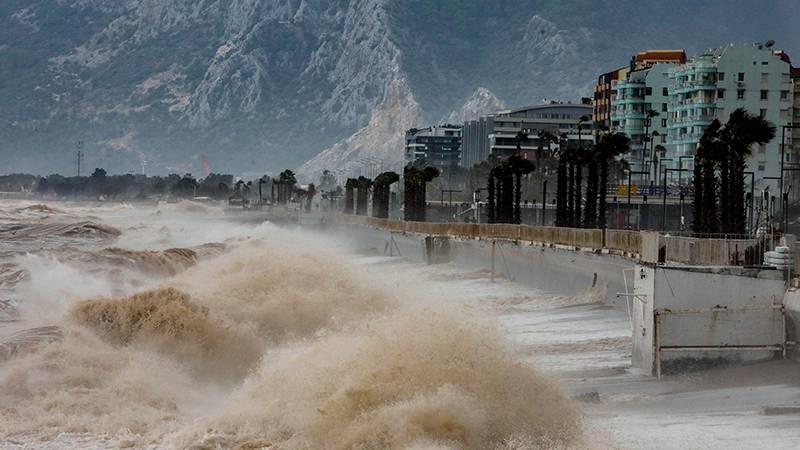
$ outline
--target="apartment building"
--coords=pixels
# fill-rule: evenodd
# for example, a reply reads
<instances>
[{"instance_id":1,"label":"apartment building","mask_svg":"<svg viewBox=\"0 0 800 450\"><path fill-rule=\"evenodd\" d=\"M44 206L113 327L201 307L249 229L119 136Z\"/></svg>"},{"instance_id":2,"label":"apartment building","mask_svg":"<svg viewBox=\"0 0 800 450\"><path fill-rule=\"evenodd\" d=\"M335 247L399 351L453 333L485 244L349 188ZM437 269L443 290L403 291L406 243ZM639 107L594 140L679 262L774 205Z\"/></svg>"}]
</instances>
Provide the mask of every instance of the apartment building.
<instances>
[{"instance_id":1,"label":"apartment building","mask_svg":"<svg viewBox=\"0 0 800 450\"><path fill-rule=\"evenodd\" d=\"M463 147L465 156L463 166L467 168L490 157L507 158L516 152L518 135L521 131L527 133L527 137L519 142L522 157L533 159L533 154L540 148L539 133L545 131L562 138L569 145L588 145L594 141L591 120L593 109L590 99L584 99L579 103L551 102L539 105L503 110L477 120L465 123ZM560 143L554 142L553 149Z\"/></svg>"},{"instance_id":2,"label":"apartment building","mask_svg":"<svg viewBox=\"0 0 800 450\"><path fill-rule=\"evenodd\" d=\"M756 189L771 186L777 187L776 179L781 176L781 154L788 162L794 157L792 152L781 152L781 133L783 127L792 123L793 105L791 67L788 55L761 44L747 45L733 45L710 50L671 70L669 75L672 81L669 91L667 150L667 158L677 161L686 161L686 166L690 167L700 139L708 125L716 118L724 124L735 109L742 108L775 124L778 130L778 137L768 144L755 147L748 163L749 169L755 173Z\"/></svg>"},{"instance_id":3,"label":"apartment building","mask_svg":"<svg viewBox=\"0 0 800 450\"><path fill-rule=\"evenodd\" d=\"M626 158L634 171L638 172L655 170L657 160L665 158L665 151L657 152L656 149L666 149L668 117L669 87L671 85L670 72L673 67L686 62L686 54L683 50L649 50L637 53L631 60L628 70L619 72L622 76L611 82L610 131L626 133L631 140L631 152Z\"/></svg>"},{"instance_id":4,"label":"apartment building","mask_svg":"<svg viewBox=\"0 0 800 450\"><path fill-rule=\"evenodd\" d=\"M444 171L460 165L461 161L462 127L448 124L420 129L410 129L405 132L405 163L423 160L428 164L434 166Z\"/></svg>"}]
</instances>

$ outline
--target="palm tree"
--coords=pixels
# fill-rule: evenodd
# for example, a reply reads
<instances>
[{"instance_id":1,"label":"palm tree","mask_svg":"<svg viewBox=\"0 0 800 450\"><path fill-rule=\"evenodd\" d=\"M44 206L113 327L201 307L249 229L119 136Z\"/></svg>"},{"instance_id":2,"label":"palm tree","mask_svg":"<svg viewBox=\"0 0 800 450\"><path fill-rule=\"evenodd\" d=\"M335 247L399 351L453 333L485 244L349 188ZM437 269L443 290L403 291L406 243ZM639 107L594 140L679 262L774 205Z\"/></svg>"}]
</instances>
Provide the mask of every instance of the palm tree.
<instances>
[{"instance_id":1,"label":"palm tree","mask_svg":"<svg viewBox=\"0 0 800 450\"><path fill-rule=\"evenodd\" d=\"M693 178L692 182L694 190L694 194L692 202L693 216L693 220L692 229L695 233L699 233L703 231L705 227L704 218L704 212L703 208L704 204L704 198L706 194L704 187L703 177L704 171L704 161L700 153L702 147L698 147L697 153L694 158Z\"/></svg>"},{"instance_id":2,"label":"palm tree","mask_svg":"<svg viewBox=\"0 0 800 450\"><path fill-rule=\"evenodd\" d=\"M354 210L354 191L358 184L358 180L353 178L347 178L345 185L345 199L344 214L353 214Z\"/></svg>"},{"instance_id":3,"label":"palm tree","mask_svg":"<svg viewBox=\"0 0 800 450\"><path fill-rule=\"evenodd\" d=\"M417 221L424 222L426 217L426 184L438 176L440 172L436 167L428 167L420 168L411 163L404 169L404 183L405 191L404 196L405 220L410 221Z\"/></svg>"},{"instance_id":4,"label":"palm tree","mask_svg":"<svg viewBox=\"0 0 800 450\"><path fill-rule=\"evenodd\" d=\"M364 176L360 176L357 180L356 209L356 215L367 215L369 192L372 185L372 180Z\"/></svg>"},{"instance_id":5,"label":"palm tree","mask_svg":"<svg viewBox=\"0 0 800 450\"><path fill-rule=\"evenodd\" d=\"M278 203L283 204L287 203L290 199L294 190L294 188L297 183L296 177L293 171L287 169L280 173L277 180L273 180L273 184L278 188Z\"/></svg>"},{"instance_id":6,"label":"palm tree","mask_svg":"<svg viewBox=\"0 0 800 450\"><path fill-rule=\"evenodd\" d=\"M427 184L440 175L440 170L434 167L427 166L422 170L421 177L417 185L417 194L415 197L419 214L418 219L423 222L426 220L426 196Z\"/></svg>"},{"instance_id":7,"label":"palm tree","mask_svg":"<svg viewBox=\"0 0 800 450\"><path fill-rule=\"evenodd\" d=\"M520 224L521 222L521 207L522 185L521 181L522 177L529 174L535 170L534 164L528 160L515 155L506 162L509 167L509 172L513 174L514 178L514 198L513 215L511 223Z\"/></svg>"},{"instance_id":8,"label":"palm tree","mask_svg":"<svg viewBox=\"0 0 800 450\"><path fill-rule=\"evenodd\" d=\"M602 228L606 228L606 198L608 186L609 168L609 162L617 157L630 152L630 139L623 133L615 132L603 136L597 147L597 155L600 164L599 185L598 189L599 193L598 214L598 226Z\"/></svg>"},{"instance_id":9,"label":"palm tree","mask_svg":"<svg viewBox=\"0 0 800 450\"><path fill-rule=\"evenodd\" d=\"M727 158L726 149L720 138L721 123L715 119L706 129L700 140L695 160L695 197L693 203L694 222L693 227L694 231L700 233L716 233L720 231L720 219L717 206L718 190L716 175L717 168L722 166Z\"/></svg>"},{"instance_id":10,"label":"palm tree","mask_svg":"<svg viewBox=\"0 0 800 450\"><path fill-rule=\"evenodd\" d=\"M584 153L588 171L586 193L586 201L584 211L583 225L588 228L595 228L597 225L597 219L598 179L598 154L597 145L593 145L592 148Z\"/></svg>"},{"instance_id":11,"label":"palm tree","mask_svg":"<svg viewBox=\"0 0 800 450\"><path fill-rule=\"evenodd\" d=\"M417 179L421 176L419 169L413 166L413 164L409 164L404 169L404 178L404 220L409 221L415 221L417 216L415 209L417 205L415 197L416 192L415 187L417 183Z\"/></svg>"},{"instance_id":12,"label":"palm tree","mask_svg":"<svg viewBox=\"0 0 800 450\"><path fill-rule=\"evenodd\" d=\"M315 185L312 182L308 187L306 194L306 199L305 208L306 212L310 212L311 210L313 199L317 193Z\"/></svg>"},{"instance_id":13,"label":"palm tree","mask_svg":"<svg viewBox=\"0 0 800 450\"><path fill-rule=\"evenodd\" d=\"M660 113L652 109L648 109L645 113L644 133L642 141L643 146L641 152L641 165L639 170L643 172L645 165L645 156L647 148L647 144L651 138L649 132L650 127L652 122L652 119L660 115Z\"/></svg>"},{"instance_id":14,"label":"palm tree","mask_svg":"<svg viewBox=\"0 0 800 450\"><path fill-rule=\"evenodd\" d=\"M547 145L548 153L553 142L557 142L558 138L552 133L546 130L539 130L538 137L537 162L545 157L544 152L545 144ZM552 157L553 155L549 154L546 156Z\"/></svg>"},{"instance_id":15,"label":"palm tree","mask_svg":"<svg viewBox=\"0 0 800 450\"><path fill-rule=\"evenodd\" d=\"M567 134L561 134L559 138L559 145L557 153L558 160L557 173L556 211L556 226L563 227L569 227L569 222L571 197L569 187L569 164L570 153L567 146L568 138Z\"/></svg>"},{"instance_id":16,"label":"palm tree","mask_svg":"<svg viewBox=\"0 0 800 450\"><path fill-rule=\"evenodd\" d=\"M566 159L568 170L567 195L567 213L566 218L568 227L573 227L575 222L575 193L576 189L575 184L576 166L575 168L576 156L576 152L575 148L568 148L562 153L562 157Z\"/></svg>"},{"instance_id":17,"label":"palm tree","mask_svg":"<svg viewBox=\"0 0 800 450\"><path fill-rule=\"evenodd\" d=\"M556 205L556 226L561 227L567 226L567 176L567 162L563 152L558 159L557 174Z\"/></svg>"},{"instance_id":18,"label":"palm tree","mask_svg":"<svg viewBox=\"0 0 800 450\"><path fill-rule=\"evenodd\" d=\"M720 140L727 146L730 164L729 170L728 205L729 211L727 215L730 225L728 229L730 233L744 234L746 230L746 214L744 200L744 174L748 159L752 152L751 148L753 144L765 145L775 138L776 132L775 125L758 116L754 116L741 107L731 113L727 123L720 133Z\"/></svg>"},{"instance_id":19,"label":"palm tree","mask_svg":"<svg viewBox=\"0 0 800 450\"><path fill-rule=\"evenodd\" d=\"M389 218L389 209L390 189L391 185L398 181L400 177L397 173L391 171L380 174L376 177L374 182L373 199L373 217L380 218Z\"/></svg>"},{"instance_id":20,"label":"palm tree","mask_svg":"<svg viewBox=\"0 0 800 450\"><path fill-rule=\"evenodd\" d=\"M575 169L574 207L573 220L573 226L577 227L581 227L582 219L582 210L581 206L582 198L583 175L582 170L583 166L586 162L586 155L583 150L582 131L583 124L590 121L590 116L584 115L579 118L578 125L578 148L574 159Z\"/></svg>"},{"instance_id":21,"label":"palm tree","mask_svg":"<svg viewBox=\"0 0 800 450\"><path fill-rule=\"evenodd\" d=\"M491 224L496 223L497 215L496 192L496 177L495 168L491 168L489 172L487 179L487 193L488 197L487 212L487 221Z\"/></svg>"}]
</instances>

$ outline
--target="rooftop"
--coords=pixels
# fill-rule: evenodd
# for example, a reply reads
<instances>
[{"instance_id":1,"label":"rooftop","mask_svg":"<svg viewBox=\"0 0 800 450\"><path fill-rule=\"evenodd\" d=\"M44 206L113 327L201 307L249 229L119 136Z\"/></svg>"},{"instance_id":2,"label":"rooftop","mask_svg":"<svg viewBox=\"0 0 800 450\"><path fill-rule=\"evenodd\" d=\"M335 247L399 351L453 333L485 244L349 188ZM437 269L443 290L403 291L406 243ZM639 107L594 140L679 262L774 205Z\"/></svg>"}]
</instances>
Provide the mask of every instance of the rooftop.
<instances>
[{"instance_id":1,"label":"rooftop","mask_svg":"<svg viewBox=\"0 0 800 450\"><path fill-rule=\"evenodd\" d=\"M685 50L681 49L655 50L651 49L637 53L635 57L636 63L659 62L672 62L685 63L687 59Z\"/></svg>"}]
</instances>

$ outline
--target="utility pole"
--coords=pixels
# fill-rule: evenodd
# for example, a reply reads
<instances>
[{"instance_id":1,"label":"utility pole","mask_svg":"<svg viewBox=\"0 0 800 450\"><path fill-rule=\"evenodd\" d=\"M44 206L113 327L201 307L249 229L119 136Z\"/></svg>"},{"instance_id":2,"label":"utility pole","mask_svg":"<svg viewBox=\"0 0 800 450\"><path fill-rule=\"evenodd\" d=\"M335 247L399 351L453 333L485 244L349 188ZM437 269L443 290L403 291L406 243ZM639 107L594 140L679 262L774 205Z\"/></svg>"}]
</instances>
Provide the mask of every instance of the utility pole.
<instances>
[{"instance_id":1,"label":"utility pole","mask_svg":"<svg viewBox=\"0 0 800 450\"><path fill-rule=\"evenodd\" d=\"M79 140L77 143L76 148L76 152L77 172L77 176L80 177L81 175L81 167L82 161L84 158L84 154L82 151L83 142Z\"/></svg>"}]
</instances>

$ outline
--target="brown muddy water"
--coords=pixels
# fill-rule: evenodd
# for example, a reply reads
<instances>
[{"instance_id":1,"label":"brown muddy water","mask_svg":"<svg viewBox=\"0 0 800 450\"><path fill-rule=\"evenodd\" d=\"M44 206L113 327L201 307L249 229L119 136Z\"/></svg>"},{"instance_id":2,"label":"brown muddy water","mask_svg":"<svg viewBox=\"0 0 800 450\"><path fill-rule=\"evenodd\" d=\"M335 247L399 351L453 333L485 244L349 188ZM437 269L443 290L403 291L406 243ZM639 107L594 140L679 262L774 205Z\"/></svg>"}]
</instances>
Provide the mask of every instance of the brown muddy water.
<instances>
[{"instance_id":1,"label":"brown muddy water","mask_svg":"<svg viewBox=\"0 0 800 450\"><path fill-rule=\"evenodd\" d=\"M334 242L267 224L247 225L226 221L221 208L190 203L147 207L0 202L0 448L125 448L416 449L507 449L584 447L586 438L577 409L554 380L522 360L499 328L475 309L447 302L414 284L412 272L391 274L343 254Z\"/></svg>"}]
</instances>

